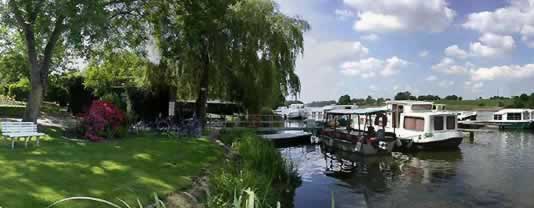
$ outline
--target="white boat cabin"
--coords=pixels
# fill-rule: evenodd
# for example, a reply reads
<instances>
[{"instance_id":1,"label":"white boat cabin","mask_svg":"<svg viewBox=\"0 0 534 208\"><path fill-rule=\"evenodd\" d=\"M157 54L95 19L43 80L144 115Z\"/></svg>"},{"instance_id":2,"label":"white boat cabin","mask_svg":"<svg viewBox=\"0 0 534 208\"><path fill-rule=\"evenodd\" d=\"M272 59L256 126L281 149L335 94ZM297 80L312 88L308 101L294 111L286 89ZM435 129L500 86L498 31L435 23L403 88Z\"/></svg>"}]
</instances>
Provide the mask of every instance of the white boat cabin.
<instances>
[{"instance_id":1,"label":"white boat cabin","mask_svg":"<svg viewBox=\"0 0 534 208\"><path fill-rule=\"evenodd\" d=\"M503 109L499 111L498 111L493 114L493 118L492 122L504 122L502 123L510 122L514 123L521 122L529 122L534 120L534 110L528 109Z\"/></svg>"},{"instance_id":2,"label":"white boat cabin","mask_svg":"<svg viewBox=\"0 0 534 208\"><path fill-rule=\"evenodd\" d=\"M442 142L454 138L463 137L463 133L457 130L457 114L452 112L444 111L445 107L439 104L437 109L432 102L416 101L388 101L386 104L389 111L387 114L388 120L387 128L392 128L399 138L403 139L412 140L418 143L425 143Z\"/></svg>"},{"instance_id":3,"label":"white boat cabin","mask_svg":"<svg viewBox=\"0 0 534 208\"><path fill-rule=\"evenodd\" d=\"M356 105L327 105L329 106L319 107L309 107L308 110L308 119L314 120L317 121L325 121L326 119L326 115L325 113L332 110L343 109L356 109L359 107Z\"/></svg>"}]
</instances>

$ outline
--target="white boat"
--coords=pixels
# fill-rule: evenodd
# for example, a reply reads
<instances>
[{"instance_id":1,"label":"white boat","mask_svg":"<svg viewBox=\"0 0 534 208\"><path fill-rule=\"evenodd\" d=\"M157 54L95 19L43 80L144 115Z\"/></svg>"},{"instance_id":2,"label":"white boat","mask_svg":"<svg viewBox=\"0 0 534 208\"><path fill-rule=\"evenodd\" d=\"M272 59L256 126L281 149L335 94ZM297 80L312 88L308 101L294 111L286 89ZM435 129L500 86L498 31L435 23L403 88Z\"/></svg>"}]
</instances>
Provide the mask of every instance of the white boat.
<instances>
[{"instance_id":1,"label":"white boat","mask_svg":"<svg viewBox=\"0 0 534 208\"><path fill-rule=\"evenodd\" d=\"M457 112L457 115L458 121L473 121L477 120L477 112L471 111L460 111L462 112Z\"/></svg>"},{"instance_id":2,"label":"white boat","mask_svg":"<svg viewBox=\"0 0 534 208\"><path fill-rule=\"evenodd\" d=\"M288 119L297 119L306 118L306 115L307 113L304 107L304 104L291 104L288 108L287 112L285 116Z\"/></svg>"},{"instance_id":3,"label":"white boat","mask_svg":"<svg viewBox=\"0 0 534 208\"><path fill-rule=\"evenodd\" d=\"M426 149L455 148L459 146L463 139L463 133L457 129L457 113L433 109L433 103L420 101L388 101L386 103L388 111L387 116L389 121L387 125L396 135L403 143L402 147L409 149L415 149L419 150Z\"/></svg>"},{"instance_id":4,"label":"white boat","mask_svg":"<svg viewBox=\"0 0 534 208\"><path fill-rule=\"evenodd\" d=\"M326 118L325 113L332 110L341 109L356 109L359 107L356 105L327 105L329 106L319 107L310 107L306 108L308 112L308 116L307 118L308 120L312 120L316 122L325 122Z\"/></svg>"},{"instance_id":5,"label":"white boat","mask_svg":"<svg viewBox=\"0 0 534 208\"><path fill-rule=\"evenodd\" d=\"M488 122L496 125L500 128L521 129L534 128L534 110L530 109L521 109L518 108L514 109L503 109L498 111L493 114L493 119Z\"/></svg>"}]
</instances>

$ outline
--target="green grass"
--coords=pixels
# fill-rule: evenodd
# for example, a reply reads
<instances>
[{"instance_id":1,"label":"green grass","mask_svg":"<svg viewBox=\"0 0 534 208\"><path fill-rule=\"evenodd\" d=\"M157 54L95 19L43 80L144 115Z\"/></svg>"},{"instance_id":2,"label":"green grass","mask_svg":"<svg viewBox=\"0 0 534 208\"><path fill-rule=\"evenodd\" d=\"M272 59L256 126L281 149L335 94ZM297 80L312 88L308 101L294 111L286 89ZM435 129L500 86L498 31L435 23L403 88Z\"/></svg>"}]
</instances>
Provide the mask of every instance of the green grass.
<instances>
[{"instance_id":1,"label":"green grass","mask_svg":"<svg viewBox=\"0 0 534 208\"><path fill-rule=\"evenodd\" d=\"M495 100L484 99L480 100L464 100L460 101L452 100L443 100L435 101L435 103L440 104L445 104L447 105L447 109L452 110L466 110L487 109L493 109L500 108L508 106L512 104L512 100L508 99L504 100Z\"/></svg>"},{"instance_id":2,"label":"green grass","mask_svg":"<svg viewBox=\"0 0 534 208\"><path fill-rule=\"evenodd\" d=\"M200 174L202 168L206 168L223 155L219 147L204 139L180 139L157 135L137 136L131 136L123 139L98 143L61 139L62 131L58 129L49 129L45 132L51 135L42 140L40 147L32 147L25 149L20 143L14 151L9 148L8 142L4 141L0 142L0 207L8 208L25 207L46 207L56 201L67 197L80 196L95 197L116 202L118 198L125 200L133 205L138 197L145 204L151 200L154 193L163 196L174 191L190 187L192 177ZM98 207L94 203L80 201L78 202L68 202L59 206L72 208L83 207Z\"/></svg>"},{"instance_id":3,"label":"green grass","mask_svg":"<svg viewBox=\"0 0 534 208\"><path fill-rule=\"evenodd\" d=\"M25 109L25 105L1 105L0 103L0 118L4 118L8 117L13 118L21 118L24 114ZM45 102L42 106L41 111L41 115L48 115L61 117L65 117L70 115L70 113L66 112L66 109L55 104Z\"/></svg>"}]
</instances>

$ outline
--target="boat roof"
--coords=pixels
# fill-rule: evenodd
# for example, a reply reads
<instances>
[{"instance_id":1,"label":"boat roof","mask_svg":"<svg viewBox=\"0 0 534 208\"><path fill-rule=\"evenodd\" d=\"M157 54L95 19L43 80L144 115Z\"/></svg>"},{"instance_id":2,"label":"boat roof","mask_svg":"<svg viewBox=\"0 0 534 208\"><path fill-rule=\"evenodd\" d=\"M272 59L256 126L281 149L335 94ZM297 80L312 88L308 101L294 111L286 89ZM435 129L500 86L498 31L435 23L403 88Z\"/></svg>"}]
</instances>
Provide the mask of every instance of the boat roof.
<instances>
[{"instance_id":1,"label":"boat roof","mask_svg":"<svg viewBox=\"0 0 534 208\"><path fill-rule=\"evenodd\" d=\"M439 116L452 115L456 115L456 113L455 112L443 111L439 111L435 112L431 111L426 111L428 112L409 112L405 113L405 117L410 117L412 116L417 117L434 116Z\"/></svg>"},{"instance_id":2,"label":"boat roof","mask_svg":"<svg viewBox=\"0 0 534 208\"><path fill-rule=\"evenodd\" d=\"M393 101L386 101L386 104L402 104L407 105L424 104L428 104L432 105L434 103L432 102L422 101L406 100L397 100Z\"/></svg>"},{"instance_id":3,"label":"boat roof","mask_svg":"<svg viewBox=\"0 0 534 208\"><path fill-rule=\"evenodd\" d=\"M351 109L337 109L326 112L328 113L326 114L348 115L351 114L361 114L359 115L366 114L375 114L381 112L386 112L388 111L387 108L381 107L377 108L369 108Z\"/></svg>"},{"instance_id":4,"label":"boat roof","mask_svg":"<svg viewBox=\"0 0 534 208\"><path fill-rule=\"evenodd\" d=\"M511 108L509 109L502 109L496 112L496 114L514 113L516 113L529 112L533 110L529 109L523 109L515 108Z\"/></svg>"}]
</instances>

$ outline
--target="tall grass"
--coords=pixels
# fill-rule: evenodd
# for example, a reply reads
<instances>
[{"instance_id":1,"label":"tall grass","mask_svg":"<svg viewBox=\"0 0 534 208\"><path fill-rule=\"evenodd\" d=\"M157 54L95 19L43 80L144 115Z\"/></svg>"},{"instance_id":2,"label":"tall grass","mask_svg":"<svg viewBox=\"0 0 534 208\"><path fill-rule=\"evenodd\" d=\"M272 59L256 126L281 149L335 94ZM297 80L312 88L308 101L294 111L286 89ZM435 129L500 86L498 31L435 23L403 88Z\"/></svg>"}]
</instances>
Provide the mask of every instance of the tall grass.
<instances>
[{"instance_id":1,"label":"tall grass","mask_svg":"<svg viewBox=\"0 0 534 208\"><path fill-rule=\"evenodd\" d=\"M208 207L237 207L230 202L235 202L235 197L243 195L244 190L250 190L246 193L255 193L255 208L270 207L275 207L279 201L283 203L284 207L290 207L291 198L295 189L300 183L300 178L292 164L286 161L272 143L261 139L252 131L248 130L223 131L220 138L227 144L231 145L233 150L238 153L238 156L229 160L222 162L220 166L213 171L210 179L212 195L208 203ZM239 207L246 207L243 203Z\"/></svg>"}]
</instances>

